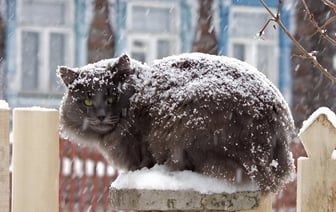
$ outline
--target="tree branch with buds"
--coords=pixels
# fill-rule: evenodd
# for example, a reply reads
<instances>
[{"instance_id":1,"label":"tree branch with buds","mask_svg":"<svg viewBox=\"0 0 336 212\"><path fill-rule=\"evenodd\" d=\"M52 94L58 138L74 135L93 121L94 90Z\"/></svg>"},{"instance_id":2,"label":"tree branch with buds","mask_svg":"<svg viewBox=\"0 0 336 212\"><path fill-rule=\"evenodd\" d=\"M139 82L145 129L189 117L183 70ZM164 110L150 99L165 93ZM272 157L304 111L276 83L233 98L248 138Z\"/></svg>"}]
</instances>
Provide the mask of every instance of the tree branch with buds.
<instances>
[{"instance_id":1,"label":"tree branch with buds","mask_svg":"<svg viewBox=\"0 0 336 212\"><path fill-rule=\"evenodd\" d=\"M286 35L293 43L297 48L301 54L299 57L303 59L307 60L312 63L314 67L315 67L323 74L333 82L336 82L336 77L331 74L327 69L323 67L316 58L316 52L308 52L295 38L289 31L283 23L280 18L280 9L282 5L282 0L279 1L277 12L273 12L265 2L264 0L259 0L260 2L270 15L271 17L266 23L259 33L259 36L261 36L266 28L271 22L275 22L283 31ZM313 25L316 29L318 33L320 33L322 38L325 39L333 45L336 46L336 40L331 37L327 34L326 27L330 24L336 20L336 15L330 18L321 26L316 22L313 15L310 11L308 6L306 0L302 0L305 10L309 18ZM321 0L324 4L328 6L335 15L336 13L336 4L329 0Z\"/></svg>"}]
</instances>

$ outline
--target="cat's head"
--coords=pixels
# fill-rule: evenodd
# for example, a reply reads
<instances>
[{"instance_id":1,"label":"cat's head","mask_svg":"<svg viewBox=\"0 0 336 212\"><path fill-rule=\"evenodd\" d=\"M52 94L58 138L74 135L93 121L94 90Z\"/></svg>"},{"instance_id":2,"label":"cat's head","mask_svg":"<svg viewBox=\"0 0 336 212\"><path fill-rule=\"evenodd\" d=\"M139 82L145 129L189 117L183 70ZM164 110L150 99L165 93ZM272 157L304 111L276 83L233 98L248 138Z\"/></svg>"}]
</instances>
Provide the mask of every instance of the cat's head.
<instances>
[{"instance_id":1,"label":"cat's head","mask_svg":"<svg viewBox=\"0 0 336 212\"><path fill-rule=\"evenodd\" d=\"M100 62L87 66L78 69L74 69L63 66L58 68L58 75L67 89L61 107L61 121L65 126L82 132L93 133L100 135L102 135L112 131L119 122L121 118L125 115L125 110L127 110L129 97L133 94L133 90L131 86L127 86L127 81L131 73L130 60L127 55L123 55L118 59L106 64Z\"/></svg>"}]
</instances>

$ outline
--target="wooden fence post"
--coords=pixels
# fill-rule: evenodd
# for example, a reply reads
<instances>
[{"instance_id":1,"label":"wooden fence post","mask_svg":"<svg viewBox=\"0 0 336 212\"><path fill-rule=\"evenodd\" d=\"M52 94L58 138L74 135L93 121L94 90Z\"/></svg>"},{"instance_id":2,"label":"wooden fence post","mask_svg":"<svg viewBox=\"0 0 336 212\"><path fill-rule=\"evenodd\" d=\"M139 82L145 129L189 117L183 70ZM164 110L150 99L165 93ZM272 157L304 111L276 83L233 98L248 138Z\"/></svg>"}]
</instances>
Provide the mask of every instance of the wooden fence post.
<instances>
[{"instance_id":1,"label":"wooden fence post","mask_svg":"<svg viewBox=\"0 0 336 212\"><path fill-rule=\"evenodd\" d=\"M59 212L59 201L58 197L59 193L59 140L58 131L59 125L58 116L58 111L53 109L33 108L16 108L13 114L13 155L12 196L12 208L13 212L42 212L46 211L51 212Z\"/></svg>"},{"instance_id":2,"label":"wooden fence post","mask_svg":"<svg viewBox=\"0 0 336 212\"><path fill-rule=\"evenodd\" d=\"M336 160L332 160L331 156L336 146L336 128L331 120L336 118L335 114L328 109L324 108L323 109L326 113L316 113L306 122L311 124L300 131L300 137L309 158L301 157L298 160L297 210L297 212L331 212L335 211L336 207Z\"/></svg>"},{"instance_id":3,"label":"wooden fence post","mask_svg":"<svg viewBox=\"0 0 336 212\"><path fill-rule=\"evenodd\" d=\"M9 181L9 121L10 111L8 107L1 107L0 105L0 207L1 211L5 212L9 212L10 207L9 200L10 202Z\"/></svg>"}]
</instances>

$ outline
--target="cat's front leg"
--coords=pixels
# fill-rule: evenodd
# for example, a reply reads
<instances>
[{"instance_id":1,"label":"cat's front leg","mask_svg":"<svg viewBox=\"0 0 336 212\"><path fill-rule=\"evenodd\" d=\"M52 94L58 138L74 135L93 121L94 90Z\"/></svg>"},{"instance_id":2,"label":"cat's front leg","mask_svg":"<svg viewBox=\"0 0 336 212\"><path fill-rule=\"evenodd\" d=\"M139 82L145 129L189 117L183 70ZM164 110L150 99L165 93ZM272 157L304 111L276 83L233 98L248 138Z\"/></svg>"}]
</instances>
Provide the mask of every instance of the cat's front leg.
<instances>
[{"instance_id":1,"label":"cat's front leg","mask_svg":"<svg viewBox=\"0 0 336 212\"><path fill-rule=\"evenodd\" d=\"M146 167L149 168L153 167L156 163L155 158L154 160L153 156L149 150L148 145L143 144L141 147L141 162L140 166L142 167Z\"/></svg>"},{"instance_id":2,"label":"cat's front leg","mask_svg":"<svg viewBox=\"0 0 336 212\"><path fill-rule=\"evenodd\" d=\"M176 148L172 150L171 149L171 153L167 159L164 164L172 171L176 171L189 170L194 171L194 166L191 158L190 158L188 153L184 149L180 149Z\"/></svg>"},{"instance_id":3,"label":"cat's front leg","mask_svg":"<svg viewBox=\"0 0 336 212\"><path fill-rule=\"evenodd\" d=\"M135 170L140 169L144 167L148 167L148 168L152 167L155 163L153 158L149 152L146 144L141 141L134 136L130 132L126 132L118 127L114 131L107 135L103 139L103 144L102 151L105 151L109 161L117 168L128 170Z\"/></svg>"}]
</instances>

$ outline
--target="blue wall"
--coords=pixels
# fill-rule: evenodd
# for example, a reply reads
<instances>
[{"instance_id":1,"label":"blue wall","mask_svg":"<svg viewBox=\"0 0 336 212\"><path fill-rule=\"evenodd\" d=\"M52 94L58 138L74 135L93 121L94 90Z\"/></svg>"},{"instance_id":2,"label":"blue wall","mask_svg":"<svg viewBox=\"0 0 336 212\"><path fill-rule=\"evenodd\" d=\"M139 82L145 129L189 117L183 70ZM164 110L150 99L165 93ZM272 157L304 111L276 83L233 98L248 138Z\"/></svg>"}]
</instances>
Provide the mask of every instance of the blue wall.
<instances>
[{"instance_id":1,"label":"blue wall","mask_svg":"<svg viewBox=\"0 0 336 212\"><path fill-rule=\"evenodd\" d=\"M232 0L232 4L234 5L243 6L262 6L262 5L259 0ZM265 3L270 7L278 7L278 0L264 0Z\"/></svg>"},{"instance_id":2,"label":"blue wall","mask_svg":"<svg viewBox=\"0 0 336 212\"><path fill-rule=\"evenodd\" d=\"M16 0L8 0L6 1L7 9L7 16L6 31L6 35L5 42L6 40L5 49L5 56L6 60L5 67L5 97L6 99L10 98L13 94L14 90L13 92L9 87L9 83L12 82L13 84L13 80L17 72L16 71Z\"/></svg>"},{"instance_id":3,"label":"blue wall","mask_svg":"<svg viewBox=\"0 0 336 212\"><path fill-rule=\"evenodd\" d=\"M280 59L279 68L279 88L281 92L282 92L289 104L290 106L292 102L292 84L291 63L291 52L292 44L290 40L284 32L280 28L279 33L279 42L280 56L279 61ZM291 24L290 26L291 20L291 11L281 9L280 13L281 15L281 19L286 28L290 30Z\"/></svg>"},{"instance_id":4,"label":"blue wall","mask_svg":"<svg viewBox=\"0 0 336 212\"><path fill-rule=\"evenodd\" d=\"M86 23L86 18L87 12L86 14L87 9L86 0L75 0L75 41L74 39L75 45L75 56L74 60L75 66L82 66L87 63L87 41L89 26L90 23Z\"/></svg>"}]
</instances>

